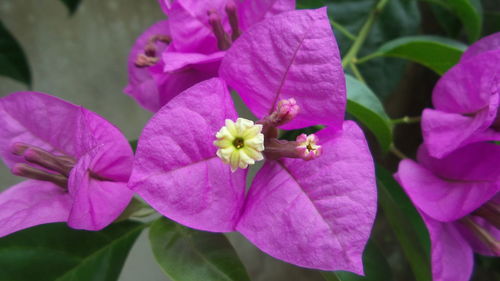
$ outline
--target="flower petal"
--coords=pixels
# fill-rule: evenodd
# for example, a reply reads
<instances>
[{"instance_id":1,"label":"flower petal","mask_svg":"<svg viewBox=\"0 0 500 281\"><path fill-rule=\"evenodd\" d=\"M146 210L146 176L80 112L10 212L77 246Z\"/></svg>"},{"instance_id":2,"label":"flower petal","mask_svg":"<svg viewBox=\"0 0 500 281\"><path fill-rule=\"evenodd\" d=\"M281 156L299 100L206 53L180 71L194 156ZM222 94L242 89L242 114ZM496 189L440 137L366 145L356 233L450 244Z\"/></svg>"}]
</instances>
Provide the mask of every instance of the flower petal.
<instances>
[{"instance_id":1,"label":"flower petal","mask_svg":"<svg viewBox=\"0 0 500 281\"><path fill-rule=\"evenodd\" d=\"M122 142L126 140L117 128L98 115L85 109L55 97L35 92L17 92L0 99L0 154L9 167L15 163L24 162L24 158L11 154L10 147L18 141L39 147L55 154L63 154L77 159L98 145L107 144L114 144L121 139Z\"/></svg>"},{"instance_id":2,"label":"flower petal","mask_svg":"<svg viewBox=\"0 0 500 281\"><path fill-rule=\"evenodd\" d=\"M225 53L226 52L217 52L207 55L199 53L192 53L170 52L165 52L161 55L164 62L164 71L168 73L178 71L188 66L201 68L204 71L212 73L212 76L217 76L219 65L221 60Z\"/></svg>"},{"instance_id":3,"label":"flower petal","mask_svg":"<svg viewBox=\"0 0 500 281\"><path fill-rule=\"evenodd\" d=\"M61 188L54 184L47 182L32 180L27 180L11 187L0 194L0 238L14 232L34 226L42 224L67 221L72 201L68 193Z\"/></svg>"},{"instance_id":4,"label":"flower petal","mask_svg":"<svg viewBox=\"0 0 500 281\"><path fill-rule=\"evenodd\" d=\"M216 147L213 143L216 133L224 124L225 119L235 120L237 116L230 95L224 82L216 77L198 84L182 93L162 108L146 125L139 140L134 166L129 186L148 202L153 207L164 215L189 227L211 231L232 231L240 213L244 198L246 171L241 170L231 174L229 165L223 163L216 155Z\"/></svg>"},{"instance_id":5,"label":"flower petal","mask_svg":"<svg viewBox=\"0 0 500 281\"><path fill-rule=\"evenodd\" d=\"M352 121L345 121L343 130L328 139L323 138L326 134L319 133L323 148L324 154L315 160L305 161L298 159L286 159L275 161L268 161L256 176L249 192L245 209L237 226L238 230L263 251L277 258L300 266L325 270L347 270L359 274L363 274L362 254L374 221L376 210L376 188L373 161L362 132Z\"/></svg>"},{"instance_id":6,"label":"flower petal","mask_svg":"<svg viewBox=\"0 0 500 281\"><path fill-rule=\"evenodd\" d=\"M242 30L246 30L254 24L267 18L283 12L289 11L295 9L295 0L254 0L250 1L237 1L238 9L239 22Z\"/></svg>"},{"instance_id":7,"label":"flower petal","mask_svg":"<svg viewBox=\"0 0 500 281\"><path fill-rule=\"evenodd\" d=\"M269 18L253 26L242 35L227 52L220 69L220 75L233 88L239 93L245 103L257 117L261 118L271 113L280 99L295 98L300 108L300 112L294 120L282 127L286 129L298 128L321 124L332 126L338 129L342 126L346 103L345 80L338 49L325 9L305 10L286 12Z\"/></svg>"},{"instance_id":8,"label":"flower petal","mask_svg":"<svg viewBox=\"0 0 500 281\"><path fill-rule=\"evenodd\" d=\"M473 114L488 107L492 101L491 96L495 94L498 95L498 88L499 80L498 73L500 73L500 50L483 52L472 59L460 62L443 75L434 88L432 99L434 107L439 110L451 113L469 114Z\"/></svg>"},{"instance_id":9,"label":"flower petal","mask_svg":"<svg viewBox=\"0 0 500 281\"><path fill-rule=\"evenodd\" d=\"M172 3L170 9L167 14L172 27L171 32L174 39L172 43L176 50L184 52L196 52L208 54L218 51L217 46L217 41L208 22L207 12L210 10L215 10L221 15L225 15L224 8L227 0L213 0L209 1L189 0L177 0ZM228 24L226 18L221 16L223 23L227 30Z\"/></svg>"},{"instance_id":10,"label":"flower petal","mask_svg":"<svg viewBox=\"0 0 500 281\"><path fill-rule=\"evenodd\" d=\"M68 221L68 225L75 229L98 230L102 229L114 221L125 209L132 198L133 193L127 186L128 179L131 171L133 156L130 146L128 144L124 145L118 142L112 145L102 145L97 147L79 159L78 162L72 170L69 178L68 189L74 201Z\"/></svg>"},{"instance_id":11,"label":"flower petal","mask_svg":"<svg viewBox=\"0 0 500 281\"><path fill-rule=\"evenodd\" d=\"M485 37L471 45L463 54L460 61L464 61L474 57L475 56L484 52L492 50L500 49L500 32L498 32Z\"/></svg>"},{"instance_id":12,"label":"flower petal","mask_svg":"<svg viewBox=\"0 0 500 281\"><path fill-rule=\"evenodd\" d=\"M422 212L436 220L446 222L453 221L465 216L480 206L494 196L499 187L497 182L485 181L471 181L449 180L441 178L434 174L429 170L411 160L404 160L400 162L398 171L395 177L404 189L413 202Z\"/></svg>"},{"instance_id":13,"label":"flower petal","mask_svg":"<svg viewBox=\"0 0 500 281\"><path fill-rule=\"evenodd\" d=\"M434 220L422 213L422 217L429 231L431 242L431 256L433 281L467 281L471 278L473 267L473 252L467 242L452 223L442 223Z\"/></svg>"},{"instance_id":14,"label":"flower petal","mask_svg":"<svg viewBox=\"0 0 500 281\"><path fill-rule=\"evenodd\" d=\"M442 157L459 148L471 143L482 141L500 140L500 132L494 130L489 127L492 123L497 113L499 95L497 94L491 97L492 100L488 107L481 110L472 116L464 116L459 114L430 109L424 109L422 117L422 132L424 139L424 143L432 156L437 157Z\"/></svg>"},{"instance_id":15,"label":"flower petal","mask_svg":"<svg viewBox=\"0 0 500 281\"><path fill-rule=\"evenodd\" d=\"M418 162L438 176L446 179L466 181L481 181L500 182L500 165L498 165L500 157L500 146L492 143L481 142L468 145L454 151L443 158L439 159L430 156L425 146L420 146L417 155Z\"/></svg>"}]
</instances>

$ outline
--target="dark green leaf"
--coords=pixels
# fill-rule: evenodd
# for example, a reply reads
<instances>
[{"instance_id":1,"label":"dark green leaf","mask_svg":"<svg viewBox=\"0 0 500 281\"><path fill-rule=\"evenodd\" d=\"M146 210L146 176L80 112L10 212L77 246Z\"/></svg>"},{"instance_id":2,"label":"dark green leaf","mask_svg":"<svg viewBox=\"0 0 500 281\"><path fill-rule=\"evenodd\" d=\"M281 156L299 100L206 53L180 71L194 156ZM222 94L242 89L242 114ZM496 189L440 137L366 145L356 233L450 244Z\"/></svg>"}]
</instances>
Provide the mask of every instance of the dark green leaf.
<instances>
[{"instance_id":1,"label":"dark green leaf","mask_svg":"<svg viewBox=\"0 0 500 281\"><path fill-rule=\"evenodd\" d=\"M373 57L380 56L389 56L407 59L421 64L433 70L441 75L458 62L462 54L466 50L467 46L457 41L437 36L410 36L408 37L398 38L383 45L372 55Z\"/></svg>"},{"instance_id":2,"label":"dark green leaf","mask_svg":"<svg viewBox=\"0 0 500 281\"><path fill-rule=\"evenodd\" d=\"M154 255L157 261L167 276L176 281L243 281L250 280L244 267L230 243L224 235L220 234L198 231L187 228L165 218L161 218L154 222L150 230L150 240Z\"/></svg>"},{"instance_id":3,"label":"dark green leaf","mask_svg":"<svg viewBox=\"0 0 500 281\"><path fill-rule=\"evenodd\" d=\"M363 261L365 276L360 276L353 273L344 271L328 272L322 272L324 279L328 281L389 281L393 280L392 272L388 263L385 257L380 250L373 240L370 240L363 254Z\"/></svg>"},{"instance_id":4,"label":"dark green leaf","mask_svg":"<svg viewBox=\"0 0 500 281\"><path fill-rule=\"evenodd\" d=\"M429 253L430 253L430 245L428 232L420 216L407 196L399 185L393 178L390 172L377 165L377 176L379 203L386 218L401 245L403 252L411 267L417 281L431 281Z\"/></svg>"},{"instance_id":5,"label":"dark green leaf","mask_svg":"<svg viewBox=\"0 0 500 281\"><path fill-rule=\"evenodd\" d=\"M65 6L66 6L70 13L70 15L73 15L76 11L77 9L80 4L81 0L61 0Z\"/></svg>"},{"instance_id":6,"label":"dark green leaf","mask_svg":"<svg viewBox=\"0 0 500 281\"><path fill-rule=\"evenodd\" d=\"M126 221L114 224L102 231L98 232L80 231L71 229L62 223L43 225L21 231L0 239L0 274L1 280L18 281L28 281L32 280L41 281L70 281L108 281L117 280L130 249L145 225L138 222Z\"/></svg>"},{"instance_id":7,"label":"dark green leaf","mask_svg":"<svg viewBox=\"0 0 500 281\"><path fill-rule=\"evenodd\" d=\"M416 1L412 0L400 0L396 1L389 1L384 10L377 17L371 31L361 49L358 58L374 53L383 43L404 36L415 35L418 29L420 22L420 16ZM392 58L387 57L363 63L359 67L360 71L370 87L375 93L379 97L383 100L393 91L401 79L403 75L407 62ZM379 0L327 0L329 17L344 27L356 36L372 9ZM345 56L351 46L353 41L344 35L334 29L335 35L341 51L341 54Z\"/></svg>"},{"instance_id":8,"label":"dark green leaf","mask_svg":"<svg viewBox=\"0 0 500 281\"><path fill-rule=\"evenodd\" d=\"M460 19L469 38L469 42L474 42L480 37L482 28L482 21L483 21L481 12L480 3L479 1L465 0L423 0L440 6L448 10L455 15Z\"/></svg>"},{"instance_id":9,"label":"dark green leaf","mask_svg":"<svg viewBox=\"0 0 500 281\"><path fill-rule=\"evenodd\" d=\"M485 34L489 35L490 34L495 33L500 31L500 12L498 11L486 11L484 15L485 16L484 29Z\"/></svg>"},{"instance_id":10,"label":"dark green leaf","mask_svg":"<svg viewBox=\"0 0 500 281\"><path fill-rule=\"evenodd\" d=\"M28 63L25 54L20 45L10 32L6 28L0 20L0 75L8 77L23 83L30 87L31 85L31 75Z\"/></svg>"},{"instance_id":11,"label":"dark green leaf","mask_svg":"<svg viewBox=\"0 0 500 281\"><path fill-rule=\"evenodd\" d=\"M388 117L380 101L370 89L366 85L349 75L346 75L347 93L347 112L353 116L373 133L384 151L388 150L392 142L392 126Z\"/></svg>"}]
</instances>

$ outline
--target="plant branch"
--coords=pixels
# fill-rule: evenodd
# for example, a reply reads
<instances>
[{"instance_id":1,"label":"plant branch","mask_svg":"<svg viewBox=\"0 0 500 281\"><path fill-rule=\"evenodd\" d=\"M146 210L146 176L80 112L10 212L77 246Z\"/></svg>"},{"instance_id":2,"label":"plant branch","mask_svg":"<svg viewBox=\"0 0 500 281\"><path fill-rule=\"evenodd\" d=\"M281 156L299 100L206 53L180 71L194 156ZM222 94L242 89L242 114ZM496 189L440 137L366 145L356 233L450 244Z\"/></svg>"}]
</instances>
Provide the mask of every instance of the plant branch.
<instances>
[{"instance_id":1,"label":"plant branch","mask_svg":"<svg viewBox=\"0 0 500 281\"><path fill-rule=\"evenodd\" d=\"M406 116L405 116L401 118L393 119L392 118L391 123L395 125L398 124L406 124L419 123L421 120L421 116L412 117Z\"/></svg>"},{"instance_id":2,"label":"plant branch","mask_svg":"<svg viewBox=\"0 0 500 281\"><path fill-rule=\"evenodd\" d=\"M357 37L354 42L347 54L342 61L342 64L344 68L351 63L356 57L358 53L365 41L377 17L383 10L386 5L390 0L379 0L379 1L374 8L370 13L366 21L360 30Z\"/></svg>"},{"instance_id":3,"label":"plant branch","mask_svg":"<svg viewBox=\"0 0 500 281\"><path fill-rule=\"evenodd\" d=\"M343 26L335 21L331 19L330 18L330 23L334 28L344 35L349 39L353 41L356 40L356 36L350 32Z\"/></svg>"},{"instance_id":4,"label":"plant branch","mask_svg":"<svg viewBox=\"0 0 500 281\"><path fill-rule=\"evenodd\" d=\"M359 80L365 84L366 84L366 82L364 78L361 73L357 67L354 63L350 63L349 66L355 77Z\"/></svg>"},{"instance_id":5,"label":"plant branch","mask_svg":"<svg viewBox=\"0 0 500 281\"><path fill-rule=\"evenodd\" d=\"M400 151L394 144L391 144L390 149L389 147L389 151L395 155L402 160L403 160L407 158L408 158L405 154Z\"/></svg>"}]
</instances>

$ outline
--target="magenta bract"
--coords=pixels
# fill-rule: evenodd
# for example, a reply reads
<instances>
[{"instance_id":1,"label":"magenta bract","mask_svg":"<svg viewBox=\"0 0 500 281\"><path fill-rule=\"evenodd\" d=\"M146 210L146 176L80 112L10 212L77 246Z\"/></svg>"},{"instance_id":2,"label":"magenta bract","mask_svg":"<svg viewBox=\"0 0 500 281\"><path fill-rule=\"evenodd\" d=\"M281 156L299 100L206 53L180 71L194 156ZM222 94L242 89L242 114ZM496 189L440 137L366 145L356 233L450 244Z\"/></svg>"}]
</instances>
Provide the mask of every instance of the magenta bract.
<instances>
[{"instance_id":1,"label":"magenta bract","mask_svg":"<svg viewBox=\"0 0 500 281\"><path fill-rule=\"evenodd\" d=\"M288 99L281 103L282 109L275 117L288 127L298 127L325 122L329 126L317 133L322 147L321 157L309 160L281 158L267 160L254 179L249 191L245 196L246 170L239 169L234 172L216 156L215 136L228 118L234 121L237 117L226 83L217 77L204 81L178 95L157 112L146 126L139 140L134 166L129 186L162 214L182 224L198 229L217 232L239 231L263 251L277 258L300 266L328 270L345 270L363 274L362 252L370 234L376 211L376 191L373 161L361 129L352 121L343 121L345 102L345 83L336 45L324 9L312 11L305 10L274 16L252 27L241 36L224 59L221 72L240 93L252 111L257 112L261 118L276 108L273 99ZM274 42L280 42L279 49L263 43L263 35L273 37ZM263 49L252 51L257 62L252 66L247 55L258 42ZM306 37L302 43L297 38ZM266 69L270 74L264 79ZM231 69L237 72L231 77ZM253 84L256 90L250 91Z\"/></svg>"},{"instance_id":2,"label":"magenta bract","mask_svg":"<svg viewBox=\"0 0 500 281\"><path fill-rule=\"evenodd\" d=\"M96 230L102 229L119 216L132 197L132 193L126 186L131 170L133 155L130 145L118 129L98 115L84 108L45 94L33 92L19 92L0 99L0 154L3 160L16 174L31 178L8 189L0 194L0 236L36 225L54 222L67 222L69 226L79 229ZM56 165L51 168L51 163L64 163L60 168Z\"/></svg>"},{"instance_id":3,"label":"magenta bract","mask_svg":"<svg viewBox=\"0 0 500 281\"><path fill-rule=\"evenodd\" d=\"M124 91L135 99L140 105L149 110L155 112L176 95L199 82L218 75L218 69L226 48L220 49L218 36L227 35L227 44L231 44L237 38L230 38L233 27L230 21L234 18L238 25L239 34L246 31L250 26L272 15L295 9L295 0L280 0L234 1L228 0L204 1L180 0L176 1L160 0L159 3L169 19L158 22L145 31L136 41L130 53L128 61L129 83ZM222 31L217 32L209 21L210 17L207 12L217 19ZM233 10L228 9L233 4Z\"/></svg>"},{"instance_id":4,"label":"magenta bract","mask_svg":"<svg viewBox=\"0 0 500 281\"><path fill-rule=\"evenodd\" d=\"M418 153L418 163L411 160L402 160L395 176L421 214L427 226L431 238L432 256L432 271L434 279L438 281L453 280L469 280L473 265L473 251L487 255L500 255L500 250L493 240L499 241L500 235L494 217L491 212L492 208L498 208L498 192L500 188L500 167L497 162L500 157L500 146L490 143L481 143L471 144L454 151L441 159L430 156L425 146L421 146Z\"/></svg>"},{"instance_id":5,"label":"magenta bract","mask_svg":"<svg viewBox=\"0 0 500 281\"><path fill-rule=\"evenodd\" d=\"M293 11L280 14L256 25L237 41L227 53L220 68L220 76L233 88L239 93L245 103L258 118L262 118L274 110L278 101L282 99L294 98L301 107L301 113L291 122L283 126L284 129L296 129L321 124L338 129L342 128L342 124L345 112L346 98L345 80L338 48L329 23L326 9Z\"/></svg>"},{"instance_id":6,"label":"magenta bract","mask_svg":"<svg viewBox=\"0 0 500 281\"><path fill-rule=\"evenodd\" d=\"M434 89L432 98L435 109L425 109L422 118L422 128L425 144L430 154L435 157L442 157L458 148L474 142L494 140L500 140L500 127L499 104L500 94L498 73L500 73L500 32L479 41L470 47L464 54L461 61L442 76Z\"/></svg>"}]
</instances>

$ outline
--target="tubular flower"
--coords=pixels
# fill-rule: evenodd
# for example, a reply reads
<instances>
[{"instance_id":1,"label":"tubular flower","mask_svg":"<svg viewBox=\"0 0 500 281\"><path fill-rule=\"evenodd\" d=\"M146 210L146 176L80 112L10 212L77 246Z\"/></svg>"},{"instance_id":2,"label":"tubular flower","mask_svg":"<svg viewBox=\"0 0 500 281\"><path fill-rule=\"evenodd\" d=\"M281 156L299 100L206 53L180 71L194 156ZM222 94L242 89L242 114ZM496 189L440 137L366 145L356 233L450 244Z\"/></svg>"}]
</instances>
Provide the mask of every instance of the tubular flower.
<instances>
[{"instance_id":1,"label":"tubular flower","mask_svg":"<svg viewBox=\"0 0 500 281\"><path fill-rule=\"evenodd\" d=\"M428 228L431 240L431 255L433 280L440 281L454 280L459 281L466 281L470 279L473 268L473 252L485 255L500 256L500 193L500 167L497 162L500 157L500 146L484 142L471 144L454 151L441 159L430 156L425 146L421 146L417 154L418 163L411 160L404 160L400 163L398 171L395 176L421 214Z\"/></svg>"},{"instance_id":2,"label":"tubular flower","mask_svg":"<svg viewBox=\"0 0 500 281\"><path fill-rule=\"evenodd\" d=\"M262 126L244 118L238 118L236 123L229 119L225 119L225 126L218 131L216 135L217 140L213 142L218 148L216 155L223 160L227 164L231 164L231 170L234 172L238 167L244 169L251 165L255 164L255 161L259 161L264 159L262 152L264 149L264 136L261 132L262 130Z\"/></svg>"},{"instance_id":3,"label":"tubular flower","mask_svg":"<svg viewBox=\"0 0 500 281\"><path fill-rule=\"evenodd\" d=\"M239 231L260 249L277 258L299 266L329 270L347 270L363 274L361 256L373 224L376 208L376 193L373 162L363 134L359 127L352 121L343 121L345 106L345 83L338 52L325 9L288 12L269 18L245 31L228 51L221 65L221 74L242 97L259 119L256 123L238 118L225 81L218 78L206 80L181 93L157 112L145 127L140 137L129 186L162 214L182 224L201 230L220 232ZM279 128L299 128L321 123L328 126L311 137L299 136L294 142L278 139ZM263 154L266 159L245 195L247 169L237 169L261 158L257 151ZM241 152L249 143L253 147L251 160L242 161ZM240 162L230 163L235 153L240 156ZM244 91L252 88L245 85L255 85L253 92ZM259 49L247 48L258 43Z\"/></svg>"},{"instance_id":4,"label":"tubular flower","mask_svg":"<svg viewBox=\"0 0 500 281\"><path fill-rule=\"evenodd\" d=\"M177 94L201 81L217 76L218 69L225 52L240 35L252 25L272 15L295 9L295 0L246 0L242 1L226 0L202 0L198 1L180 0L171 1L167 0L158 0L168 19L156 23L146 30L137 40L131 50L128 61L129 82L124 91L136 100L140 105L149 110L155 112Z\"/></svg>"},{"instance_id":5,"label":"tubular flower","mask_svg":"<svg viewBox=\"0 0 500 281\"><path fill-rule=\"evenodd\" d=\"M500 39L500 33L495 33L477 42L468 48L462 57L460 62L441 77L434 89L432 98L434 109L425 109L422 118L422 128L425 144L430 154L435 157L443 157L454 150L474 142L500 140L500 117L499 110L500 88Z\"/></svg>"},{"instance_id":6,"label":"tubular flower","mask_svg":"<svg viewBox=\"0 0 500 281\"><path fill-rule=\"evenodd\" d=\"M127 206L133 194L126 186L131 170L133 155L130 145L118 129L91 111L48 95L34 92L18 92L0 99L0 154L6 165L10 167L13 174L28 179L0 193L0 237L36 225L57 222L67 222L71 228L90 230L100 230L116 219Z\"/></svg>"}]
</instances>

